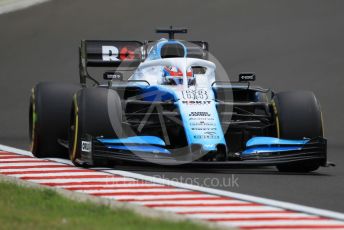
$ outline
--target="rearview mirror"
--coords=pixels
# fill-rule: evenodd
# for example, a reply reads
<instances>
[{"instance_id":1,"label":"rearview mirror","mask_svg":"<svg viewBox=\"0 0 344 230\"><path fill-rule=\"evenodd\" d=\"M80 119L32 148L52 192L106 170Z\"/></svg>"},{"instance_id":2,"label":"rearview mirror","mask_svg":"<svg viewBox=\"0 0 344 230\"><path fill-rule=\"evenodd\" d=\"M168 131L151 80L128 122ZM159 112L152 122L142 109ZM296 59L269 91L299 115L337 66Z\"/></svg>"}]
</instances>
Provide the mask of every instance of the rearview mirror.
<instances>
[{"instance_id":1,"label":"rearview mirror","mask_svg":"<svg viewBox=\"0 0 344 230\"><path fill-rule=\"evenodd\" d=\"M239 76L239 82L243 82L254 81L256 80L256 76L255 73L240 73Z\"/></svg>"}]
</instances>

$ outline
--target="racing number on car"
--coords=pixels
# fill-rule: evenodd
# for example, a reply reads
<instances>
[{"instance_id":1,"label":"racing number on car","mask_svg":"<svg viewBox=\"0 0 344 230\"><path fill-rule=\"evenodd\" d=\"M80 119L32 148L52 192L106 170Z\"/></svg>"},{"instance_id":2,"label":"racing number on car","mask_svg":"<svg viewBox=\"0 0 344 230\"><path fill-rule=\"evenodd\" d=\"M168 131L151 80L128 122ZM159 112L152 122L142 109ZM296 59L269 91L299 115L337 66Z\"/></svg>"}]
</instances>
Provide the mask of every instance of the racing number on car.
<instances>
[{"instance_id":1,"label":"racing number on car","mask_svg":"<svg viewBox=\"0 0 344 230\"><path fill-rule=\"evenodd\" d=\"M186 90L182 91L183 97L184 99L189 100L207 100L208 98L208 92L206 90L200 89L202 90Z\"/></svg>"},{"instance_id":2,"label":"racing number on car","mask_svg":"<svg viewBox=\"0 0 344 230\"><path fill-rule=\"evenodd\" d=\"M207 91L203 90L197 90L196 93L196 100L207 100L208 98L208 96Z\"/></svg>"},{"instance_id":3,"label":"racing number on car","mask_svg":"<svg viewBox=\"0 0 344 230\"><path fill-rule=\"evenodd\" d=\"M183 98L186 99L190 100L194 99L194 95L192 90L186 90L182 92L183 94Z\"/></svg>"}]
</instances>

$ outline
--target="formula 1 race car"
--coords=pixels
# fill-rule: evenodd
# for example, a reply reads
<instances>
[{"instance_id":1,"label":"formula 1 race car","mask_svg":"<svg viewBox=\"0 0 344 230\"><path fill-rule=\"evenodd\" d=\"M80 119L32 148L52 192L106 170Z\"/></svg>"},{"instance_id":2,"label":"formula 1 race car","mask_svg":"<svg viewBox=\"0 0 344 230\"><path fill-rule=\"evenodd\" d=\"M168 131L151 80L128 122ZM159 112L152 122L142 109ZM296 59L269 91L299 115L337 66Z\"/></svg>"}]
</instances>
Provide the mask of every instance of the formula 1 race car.
<instances>
[{"instance_id":1,"label":"formula 1 race car","mask_svg":"<svg viewBox=\"0 0 344 230\"><path fill-rule=\"evenodd\" d=\"M319 103L312 92L304 91L292 91L276 93L271 90L251 85L256 77L254 73L240 73L238 81L229 81L218 75L217 65L212 61L208 52L208 43L201 41L184 41L173 38L176 33L186 33L187 29L158 29L157 33L168 33L169 37L154 41L110 41L90 40L82 41L79 49L80 61L80 84L53 83L49 82L39 83L31 90L29 128L32 154L37 157L53 157L70 158L75 165L84 167L124 163L176 165L189 165L204 167L223 168L257 166L276 166L279 171L290 172L308 172L316 170L321 166L327 166L327 145L323 135L322 116Z\"/></svg>"}]
</instances>

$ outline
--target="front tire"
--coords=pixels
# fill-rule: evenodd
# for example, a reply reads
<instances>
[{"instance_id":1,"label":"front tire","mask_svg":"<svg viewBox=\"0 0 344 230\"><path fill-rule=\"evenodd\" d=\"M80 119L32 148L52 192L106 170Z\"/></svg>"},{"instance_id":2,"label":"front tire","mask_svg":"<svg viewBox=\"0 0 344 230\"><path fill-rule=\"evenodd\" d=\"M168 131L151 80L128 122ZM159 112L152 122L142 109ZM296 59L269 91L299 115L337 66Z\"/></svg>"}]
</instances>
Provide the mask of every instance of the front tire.
<instances>
[{"instance_id":1,"label":"front tire","mask_svg":"<svg viewBox=\"0 0 344 230\"><path fill-rule=\"evenodd\" d=\"M122 107L120 98L116 91L105 88L86 88L77 92L74 97L70 120L71 125L69 129L69 153L71 161L78 166L95 166L104 165L104 163L93 159L92 152L82 152L82 141L89 141L87 137L97 137L101 136L115 138L119 138L123 136L122 123Z\"/></svg>"},{"instance_id":2,"label":"front tire","mask_svg":"<svg viewBox=\"0 0 344 230\"><path fill-rule=\"evenodd\" d=\"M274 110L276 121L277 137L285 139L296 139L323 137L323 132L322 117L320 105L313 93L308 91L290 91L288 92L282 92L275 95L273 99ZM314 160L297 163L278 165L277 169L282 172L309 172L317 170L322 163L318 160Z\"/></svg>"},{"instance_id":3,"label":"front tire","mask_svg":"<svg viewBox=\"0 0 344 230\"><path fill-rule=\"evenodd\" d=\"M62 147L58 142L59 139L64 140L68 140L68 130L71 104L74 93L80 89L80 85L61 83L43 82L38 84L32 89L32 93L30 98L29 115L29 135L31 143L31 151L35 157L41 158L46 157L51 157L68 158L68 152L67 148Z\"/></svg>"}]
</instances>

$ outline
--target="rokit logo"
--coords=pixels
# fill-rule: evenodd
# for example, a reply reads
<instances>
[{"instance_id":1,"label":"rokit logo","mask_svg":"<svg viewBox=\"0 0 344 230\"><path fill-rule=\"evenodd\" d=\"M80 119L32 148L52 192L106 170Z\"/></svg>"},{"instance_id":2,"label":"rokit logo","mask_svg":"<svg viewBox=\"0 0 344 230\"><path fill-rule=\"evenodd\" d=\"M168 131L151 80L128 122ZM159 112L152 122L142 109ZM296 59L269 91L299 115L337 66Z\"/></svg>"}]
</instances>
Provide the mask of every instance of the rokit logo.
<instances>
[{"instance_id":1,"label":"rokit logo","mask_svg":"<svg viewBox=\"0 0 344 230\"><path fill-rule=\"evenodd\" d=\"M188 105L207 105L211 104L211 101L184 101L183 99L182 103Z\"/></svg>"},{"instance_id":2,"label":"rokit logo","mask_svg":"<svg viewBox=\"0 0 344 230\"><path fill-rule=\"evenodd\" d=\"M102 57L103 61L118 61L119 63L120 59L118 58L119 52L119 51L117 47L113 46L102 46Z\"/></svg>"},{"instance_id":3,"label":"rokit logo","mask_svg":"<svg viewBox=\"0 0 344 230\"><path fill-rule=\"evenodd\" d=\"M105 61L109 61L120 62L124 60L134 60L135 56L135 52L130 48L126 47L122 47L120 50L115 46L102 46L102 60Z\"/></svg>"}]
</instances>

